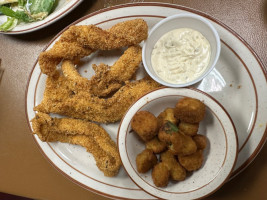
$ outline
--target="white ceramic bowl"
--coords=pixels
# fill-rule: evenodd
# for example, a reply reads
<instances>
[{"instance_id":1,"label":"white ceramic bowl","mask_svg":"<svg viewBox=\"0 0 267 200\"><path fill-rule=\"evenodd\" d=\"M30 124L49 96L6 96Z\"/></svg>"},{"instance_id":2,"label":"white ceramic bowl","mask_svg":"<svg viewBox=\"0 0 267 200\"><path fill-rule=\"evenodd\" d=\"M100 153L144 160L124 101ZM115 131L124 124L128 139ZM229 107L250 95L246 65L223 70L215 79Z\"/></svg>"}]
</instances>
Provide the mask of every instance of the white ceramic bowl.
<instances>
[{"instance_id":1,"label":"white ceramic bowl","mask_svg":"<svg viewBox=\"0 0 267 200\"><path fill-rule=\"evenodd\" d=\"M232 120L224 108L214 99L207 94L192 88L181 88L177 89L173 88L162 88L151 92L142 97L134 104L133 104L125 115L121 122L118 133L118 140L117 142L122 162L125 169L129 176L141 189L154 196L161 199L197 199L205 197L209 195L220 188L230 175L236 162L238 146L236 131ZM155 186L151 177L151 170L144 174L138 173L135 160L137 155L145 149L145 145L132 130L131 125L131 121L136 112L143 110L148 110L156 116L166 108L169 107L175 107L176 101L184 97L190 97L198 99L204 102L206 106L206 115L204 119L200 124L198 133L205 135L208 140L208 144L204 152L204 161L202 166L199 170L195 171L183 181L179 182L174 182L170 181L167 187L163 188L159 188Z\"/></svg>"},{"instance_id":2,"label":"white ceramic bowl","mask_svg":"<svg viewBox=\"0 0 267 200\"><path fill-rule=\"evenodd\" d=\"M218 60L220 53L221 46L220 42L220 38L216 30L210 22L204 18L200 16L193 14L181 14L173 15L162 20L154 26L151 30L147 39L144 44L142 51L142 57L144 66L147 72L153 79L161 84L171 87L184 87L195 84L200 81L211 72L215 65ZM151 61L151 55L153 48L158 40L166 33L175 29L179 29L180 28L188 28L193 29L200 32L209 42L211 47L211 54L209 63L205 71L198 77L192 81L181 84L176 84L170 83L165 81L157 75L152 66Z\"/></svg>"}]
</instances>

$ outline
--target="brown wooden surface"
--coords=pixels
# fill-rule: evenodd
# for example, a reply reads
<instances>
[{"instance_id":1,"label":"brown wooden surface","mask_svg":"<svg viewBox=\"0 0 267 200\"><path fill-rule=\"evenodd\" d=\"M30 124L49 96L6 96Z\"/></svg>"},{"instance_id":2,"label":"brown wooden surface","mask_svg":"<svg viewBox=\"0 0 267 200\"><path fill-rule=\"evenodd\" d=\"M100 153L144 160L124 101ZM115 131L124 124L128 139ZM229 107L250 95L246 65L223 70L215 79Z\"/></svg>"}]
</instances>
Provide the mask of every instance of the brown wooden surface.
<instances>
[{"instance_id":1,"label":"brown wooden surface","mask_svg":"<svg viewBox=\"0 0 267 200\"><path fill-rule=\"evenodd\" d=\"M131 2L131 1L108 0L104 1L89 1L85 0L82 4L62 19L51 25L39 31L27 34L15 36L0 35L0 57L2 61L2 68L4 71L0 84L0 192L8 193L36 199L49 199L47 200L70 199L95 199L104 200L105 198L84 189L75 184L56 170L42 155L32 137L27 122L25 114L25 91L28 78L33 65L39 54L48 42L61 30L75 20L85 15L107 6ZM164 1L171 3L187 6L204 12L214 17L227 25L235 31L249 43L266 66L267 60L267 0L202 0L179 0L177 1ZM265 145L260 153L248 168L231 181L227 183L218 191L207 199L219 200L223 199L234 200L266 199L267 195L266 189L267 181L267 146Z\"/></svg>"}]
</instances>

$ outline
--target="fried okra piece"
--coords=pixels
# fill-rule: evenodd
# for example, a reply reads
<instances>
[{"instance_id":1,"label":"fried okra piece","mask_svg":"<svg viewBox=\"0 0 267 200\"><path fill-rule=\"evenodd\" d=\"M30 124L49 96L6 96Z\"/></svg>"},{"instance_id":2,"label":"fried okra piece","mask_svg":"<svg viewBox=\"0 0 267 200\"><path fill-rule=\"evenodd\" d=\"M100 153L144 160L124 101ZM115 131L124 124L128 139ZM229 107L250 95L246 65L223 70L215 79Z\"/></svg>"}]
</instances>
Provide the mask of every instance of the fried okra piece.
<instances>
[{"instance_id":1,"label":"fried okra piece","mask_svg":"<svg viewBox=\"0 0 267 200\"><path fill-rule=\"evenodd\" d=\"M136 162L137 170L139 173L145 173L150 170L153 166L157 164L157 158L156 156L151 149L145 149L145 150L138 154L136 158Z\"/></svg>"},{"instance_id":2,"label":"fried okra piece","mask_svg":"<svg viewBox=\"0 0 267 200\"><path fill-rule=\"evenodd\" d=\"M158 125L157 118L151 113L147 111L138 111L134 116L131 123L132 128L140 137L145 142L150 140L154 138L157 134L158 129Z\"/></svg>"},{"instance_id":3,"label":"fried okra piece","mask_svg":"<svg viewBox=\"0 0 267 200\"><path fill-rule=\"evenodd\" d=\"M181 134L182 133L177 132L179 133L174 133L168 146L169 151L176 155L178 155L178 154L183 152L184 145L183 142L183 138Z\"/></svg>"},{"instance_id":4,"label":"fried okra piece","mask_svg":"<svg viewBox=\"0 0 267 200\"><path fill-rule=\"evenodd\" d=\"M200 100L192 98L186 97L177 102L175 107L174 110L175 117L180 120L184 122L191 123L199 123L204 118L205 114L205 105Z\"/></svg>"},{"instance_id":5,"label":"fried okra piece","mask_svg":"<svg viewBox=\"0 0 267 200\"><path fill-rule=\"evenodd\" d=\"M168 168L164 163L160 162L161 163L156 164L153 169L152 172L152 179L154 183L157 187L166 187L168 185L170 174L170 172Z\"/></svg>"},{"instance_id":6,"label":"fried okra piece","mask_svg":"<svg viewBox=\"0 0 267 200\"><path fill-rule=\"evenodd\" d=\"M157 154L162 152L166 150L167 148L167 147L166 143L159 140L157 136L155 137L151 140L147 142L146 143L146 147L147 149L151 149L153 152Z\"/></svg>"},{"instance_id":7,"label":"fried okra piece","mask_svg":"<svg viewBox=\"0 0 267 200\"><path fill-rule=\"evenodd\" d=\"M178 158L180 164L188 171L193 171L198 169L202 166L203 160L203 151L201 150L196 150L198 151L190 155L184 156L179 155Z\"/></svg>"},{"instance_id":8,"label":"fried okra piece","mask_svg":"<svg viewBox=\"0 0 267 200\"><path fill-rule=\"evenodd\" d=\"M177 124L178 120L175 118L174 113L174 108L166 108L165 110L158 115L157 120L158 118L158 123L159 127L163 126L163 124L167 121L169 121L173 123L173 124Z\"/></svg>"},{"instance_id":9,"label":"fried okra piece","mask_svg":"<svg viewBox=\"0 0 267 200\"><path fill-rule=\"evenodd\" d=\"M164 151L166 152L161 153L160 158L163 163L165 163L168 168L169 169L171 178L176 181L180 181L185 180L186 176L186 171L179 163L173 154L169 151Z\"/></svg>"},{"instance_id":10,"label":"fried okra piece","mask_svg":"<svg viewBox=\"0 0 267 200\"><path fill-rule=\"evenodd\" d=\"M177 155L189 155L195 153L197 150L197 146L195 142L192 138L191 136L186 135L182 133L179 134L181 134L182 142L182 150L177 153Z\"/></svg>"},{"instance_id":11,"label":"fried okra piece","mask_svg":"<svg viewBox=\"0 0 267 200\"><path fill-rule=\"evenodd\" d=\"M197 151L197 147L196 144L192 138L193 137L184 134L178 130L177 126L172 123L168 121L167 121L159 131L158 137L160 141L161 141L165 142L168 146L168 148L173 154L178 155L178 154L185 155L189 155L196 152Z\"/></svg>"},{"instance_id":12,"label":"fried okra piece","mask_svg":"<svg viewBox=\"0 0 267 200\"><path fill-rule=\"evenodd\" d=\"M185 134L191 136L193 136L197 134L199 126L199 123L188 123L181 121L178 126L178 129Z\"/></svg>"},{"instance_id":13,"label":"fried okra piece","mask_svg":"<svg viewBox=\"0 0 267 200\"><path fill-rule=\"evenodd\" d=\"M178 127L176 125L169 121L168 121L164 122L164 123L159 130L158 135L159 140L165 142L167 144L171 143L173 135L176 133L178 133Z\"/></svg>"},{"instance_id":14,"label":"fried okra piece","mask_svg":"<svg viewBox=\"0 0 267 200\"><path fill-rule=\"evenodd\" d=\"M206 148L207 144L207 138L203 135L198 134L198 135L193 136L193 140L194 140L196 144L198 149L204 150Z\"/></svg>"},{"instance_id":15,"label":"fried okra piece","mask_svg":"<svg viewBox=\"0 0 267 200\"><path fill-rule=\"evenodd\" d=\"M169 121L168 121L164 123L164 124L160 129L158 135L159 140L167 144L169 149L175 154L175 153L178 154L182 149L183 145L182 141L182 137L181 136L179 132L178 134L178 129L176 125Z\"/></svg>"}]
</instances>

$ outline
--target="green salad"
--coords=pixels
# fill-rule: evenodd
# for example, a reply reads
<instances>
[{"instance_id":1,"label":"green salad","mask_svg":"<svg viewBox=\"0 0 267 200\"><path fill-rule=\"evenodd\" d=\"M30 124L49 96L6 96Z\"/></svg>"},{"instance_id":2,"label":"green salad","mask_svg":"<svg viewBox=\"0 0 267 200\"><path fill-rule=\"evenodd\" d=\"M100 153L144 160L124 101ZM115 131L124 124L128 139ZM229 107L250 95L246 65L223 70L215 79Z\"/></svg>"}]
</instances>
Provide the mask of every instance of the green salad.
<instances>
[{"instance_id":1,"label":"green salad","mask_svg":"<svg viewBox=\"0 0 267 200\"><path fill-rule=\"evenodd\" d=\"M7 21L1 24L0 25L0 31L8 31L12 30L15 26L21 22L29 23L32 22L42 20L48 16L54 9L57 3L57 0L0 0L0 15L6 15L7 17Z\"/></svg>"}]
</instances>

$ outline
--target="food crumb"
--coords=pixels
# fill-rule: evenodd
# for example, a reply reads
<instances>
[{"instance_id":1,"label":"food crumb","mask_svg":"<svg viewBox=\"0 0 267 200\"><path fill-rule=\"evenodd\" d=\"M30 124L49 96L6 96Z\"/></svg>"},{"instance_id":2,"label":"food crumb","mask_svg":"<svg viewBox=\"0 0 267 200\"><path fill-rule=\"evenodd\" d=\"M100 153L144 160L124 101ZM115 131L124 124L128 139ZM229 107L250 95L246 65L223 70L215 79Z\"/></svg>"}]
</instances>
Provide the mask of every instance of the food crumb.
<instances>
[{"instance_id":1,"label":"food crumb","mask_svg":"<svg viewBox=\"0 0 267 200\"><path fill-rule=\"evenodd\" d=\"M87 70L84 70L85 73L87 73Z\"/></svg>"},{"instance_id":2,"label":"food crumb","mask_svg":"<svg viewBox=\"0 0 267 200\"><path fill-rule=\"evenodd\" d=\"M237 89L239 89L243 86L240 85L238 85Z\"/></svg>"},{"instance_id":3,"label":"food crumb","mask_svg":"<svg viewBox=\"0 0 267 200\"><path fill-rule=\"evenodd\" d=\"M230 88L231 87L234 85L230 84Z\"/></svg>"}]
</instances>

